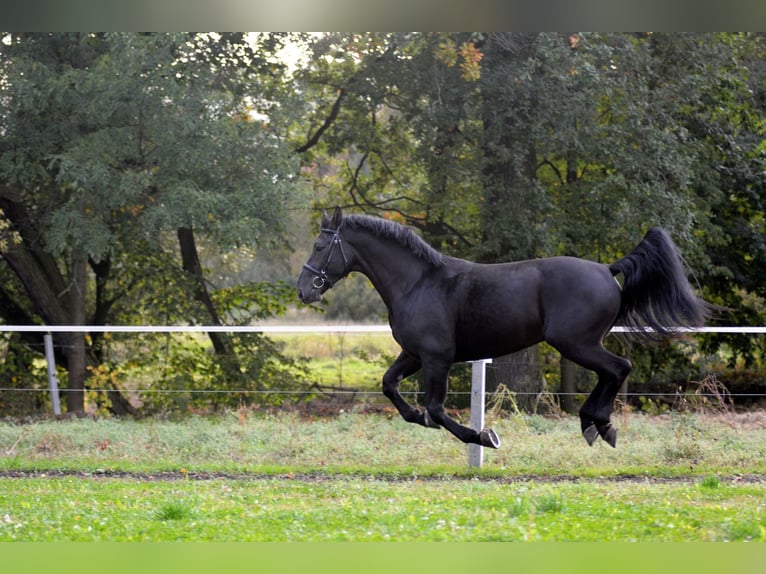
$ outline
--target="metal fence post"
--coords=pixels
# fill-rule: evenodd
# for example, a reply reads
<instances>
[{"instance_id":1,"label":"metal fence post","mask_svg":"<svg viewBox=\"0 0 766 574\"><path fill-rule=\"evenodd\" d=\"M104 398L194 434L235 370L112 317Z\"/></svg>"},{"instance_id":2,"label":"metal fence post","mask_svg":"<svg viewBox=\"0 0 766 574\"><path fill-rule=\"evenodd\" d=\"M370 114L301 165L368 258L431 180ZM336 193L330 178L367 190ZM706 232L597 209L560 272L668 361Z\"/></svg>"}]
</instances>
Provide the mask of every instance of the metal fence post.
<instances>
[{"instance_id":1,"label":"metal fence post","mask_svg":"<svg viewBox=\"0 0 766 574\"><path fill-rule=\"evenodd\" d=\"M470 413L470 424L473 429L477 431L483 430L484 426L485 404L485 398L486 364L491 362L491 359L472 361L472 367ZM469 444L469 466L478 468L482 466L483 462L483 446L476 444Z\"/></svg>"},{"instance_id":2,"label":"metal fence post","mask_svg":"<svg viewBox=\"0 0 766 574\"><path fill-rule=\"evenodd\" d=\"M46 354L49 385L52 407L54 415L60 415L61 413L58 384L57 380L56 371L55 358L53 348L52 337L51 333L45 333L44 338L45 354Z\"/></svg>"}]
</instances>

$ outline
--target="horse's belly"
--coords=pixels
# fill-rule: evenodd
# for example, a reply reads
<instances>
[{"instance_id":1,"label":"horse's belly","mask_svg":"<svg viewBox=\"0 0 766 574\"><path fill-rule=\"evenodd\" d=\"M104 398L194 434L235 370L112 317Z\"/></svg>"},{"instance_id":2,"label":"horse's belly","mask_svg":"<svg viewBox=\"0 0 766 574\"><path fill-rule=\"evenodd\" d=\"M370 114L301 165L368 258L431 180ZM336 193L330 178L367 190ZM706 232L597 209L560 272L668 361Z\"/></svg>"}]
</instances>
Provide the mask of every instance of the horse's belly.
<instances>
[{"instance_id":1,"label":"horse's belly","mask_svg":"<svg viewBox=\"0 0 766 574\"><path fill-rule=\"evenodd\" d=\"M512 275L497 273L503 269L499 266L493 268L493 273L474 282L457 314L455 326L456 360L463 361L502 356L522 349L539 342L543 339L543 330L539 292L539 280L533 267L524 273Z\"/></svg>"},{"instance_id":2,"label":"horse's belly","mask_svg":"<svg viewBox=\"0 0 766 574\"><path fill-rule=\"evenodd\" d=\"M471 321L472 324L456 328L456 361L467 361L501 356L518 351L542 341L543 339L542 323L534 317L529 317L525 320L516 320L512 317L494 316L483 321L479 320Z\"/></svg>"}]
</instances>

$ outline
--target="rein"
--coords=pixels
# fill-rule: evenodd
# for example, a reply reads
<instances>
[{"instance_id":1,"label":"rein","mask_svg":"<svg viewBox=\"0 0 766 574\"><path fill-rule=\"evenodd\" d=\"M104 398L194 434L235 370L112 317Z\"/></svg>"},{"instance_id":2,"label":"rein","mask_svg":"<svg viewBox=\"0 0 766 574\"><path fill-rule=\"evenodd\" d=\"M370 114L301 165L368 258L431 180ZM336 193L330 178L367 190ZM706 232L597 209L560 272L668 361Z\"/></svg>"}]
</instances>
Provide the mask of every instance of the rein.
<instances>
[{"instance_id":1,"label":"rein","mask_svg":"<svg viewBox=\"0 0 766 574\"><path fill-rule=\"evenodd\" d=\"M324 228L320 230L323 233L328 233L333 235L328 252L321 269L318 269L312 266L307 262L302 267L315 275L311 285L316 289L324 288L325 284L329 284L329 288L333 287L335 283L345 276L348 268L348 261L343 249L342 242L339 234L339 230L335 230ZM339 278L334 282L329 279L327 275L327 270L335 250L337 248L343 258L344 264L344 271Z\"/></svg>"}]
</instances>

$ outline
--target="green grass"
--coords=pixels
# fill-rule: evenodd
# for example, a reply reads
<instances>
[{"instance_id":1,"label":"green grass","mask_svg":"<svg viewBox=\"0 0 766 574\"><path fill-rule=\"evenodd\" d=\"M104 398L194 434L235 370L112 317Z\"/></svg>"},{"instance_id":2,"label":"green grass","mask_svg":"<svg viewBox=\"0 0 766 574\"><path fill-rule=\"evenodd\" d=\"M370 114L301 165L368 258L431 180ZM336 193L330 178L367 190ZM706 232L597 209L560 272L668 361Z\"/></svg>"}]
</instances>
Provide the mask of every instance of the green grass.
<instances>
[{"instance_id":1,"label":"green grass","mask_svg":"<svg viewBox=\"0 0 766 574\"><path fill-rule=\"evenodd\" d=\"M558 420L515 415L492 421L503 442L499 451L486 449L483 469L467 468L467 448L445 432L406 424L396 415L345 414L322 418L301 417L293 413L266 414L243 410L215 417L191 417L181 421L117 419L49 421L27 424L0 423L0 541L160 540L295 541L579 540L583 541L766 540L766 417L760 413L720 416L673 414L659 416L621 415L614 418L620 432L617 450L599 442L591 449L580 436L578 422L573 416Z\"/></svg>"},{"instance_id":2,"label":"green grass","mask_svg":"<svg viewBox=\"0 0 766 574\"><path fill-rule=\"evenodd\" d=\"M701 479L699 483L700 487L705 489L714 490L718 488L721 484L720 479L716 476L706 476Z\"/></svg>"},{"instance_id":3,"label":"green grass","mask_svg":"<svg viewBox=\"0 0 766 574\"><path fill-rule=\"evenodd\" d=\"M183 520L189 519L195 514L193 506L186 501L174 498L164 502L155 510L154 515L155 519L160 521Z\"/></svg>"},{"instance_id":4,"label":"green grass","mask_svg":"<svg viewBox=\"0 0 766 574\"><path fill-rule=\"evenodd\" d=\"M467 469L467 448L443 429L435 430L405 423L397 414L358 414L351 410L334 417L306 417L287 412L267 414L243 409L214 417L191 417L178 421L160 420L83 419L60 421L43 420L35 424L0 423L0 470L71 469L93 472L104 471L156 472L165 471L256 473L310 472L404 476L460 475L498 477L521 476L553 476L610 477L621 475L658 477L691 476L695 477L766 473L766 414L707 416L674 413L660 416L619 415L614 418L619 431L616 450L600 441L590 448L581 437L578 418L549 419L538 416L510 416L490 421L502 440L500 450L485 449L485 465L480 471ZM467 424L467 413L459 414Z\"/></svg>"},{"instance_id":5,"label":"green grass","mask_svg":"<svg viewBox=\"0 0 766 574\"><path fill-rule=\"evenodd\" d=\"M363 389L379 389L383 375L390 364L401 350L389 333L302 333L300 334L282 334L270 335L271 338L284 344L285 355L295 358L304 358L308 360L309 378L314 382L329 386L345 386Z\"/></svg>"},{"instance_id":6,"label":"green grass","mask_svg":"<svg viewBox=\"0 0 766 574\"><path fill-rule=\"evenodd\" d=\"M0 541L22 540L29 541L373 541L725 541L766 539L766 503L763 486L726 484L712 492L695 484L603 483L596 481L551 484L539 481L513 483L473 480L419 480L393 481L353 478L299 480L280 478L253 480L229 480L149 482L134 479L64 478L0 479Z\"/></svg>"}]
</instances>

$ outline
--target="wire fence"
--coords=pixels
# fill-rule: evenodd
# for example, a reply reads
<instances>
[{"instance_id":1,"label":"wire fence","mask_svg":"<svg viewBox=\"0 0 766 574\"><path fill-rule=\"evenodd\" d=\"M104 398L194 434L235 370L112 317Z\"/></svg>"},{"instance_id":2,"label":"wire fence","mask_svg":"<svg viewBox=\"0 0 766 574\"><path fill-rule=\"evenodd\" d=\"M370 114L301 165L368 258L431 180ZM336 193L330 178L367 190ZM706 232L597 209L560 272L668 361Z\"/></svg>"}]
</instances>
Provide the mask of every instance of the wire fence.
<instances>
[{"instance_id":1,"label":"wire fence","mask_svg":"<svg viewBox=\"0 0 766 574\"><path fill-rule=\"evenodd\" d=\"M48 335L55 333L125 333L129 334L154 333L176 334L181 333L199 334L216 333L258 333L268 335L291 334L392 334L389 325L274 325L252 326L208 325L165 325L161 326L141 325L56 325L0 325L0 332L37 333ZM304 389L264 389L242 388L214 389L186 388L138 388L130 391L152 395L176 395L181 394L204 395L241 395L310 396L318 394L344 396L380 396L380 389L342 388L331 384L321 385L315 384ZM757 335L766 333L766 326L722 326L684 329L687 334L738 334ZM0 384L0 392L36 393L45 392L45 388L21 388ZM666 397L674 393L672 389L667 392L631 392L621 393L626 397ZM731 396L751 399L766 398L766 393L752 393L744 392ZM88 387L87 392L98 393L114 392L114 388L98 388ZM583 396L584 392L563 392L558 390L554 393L559 396ZM611 333L632 333L630 328L615 326ZM449 390L450 395L471 395L471 390ZM514 395L540 395L540 391L514 391ZM423 391L402 389L402 395L420 395ZM58 393L83 392L82 389L60 388ZM487 361L483 361L485 370L500 369ZM712 393L699 392L698 396L716 396ZM66 348L65 344L57 344L56 348ZM538 367L545 366L540 363L534 363Z\"/></svg>"}]
</instances>

